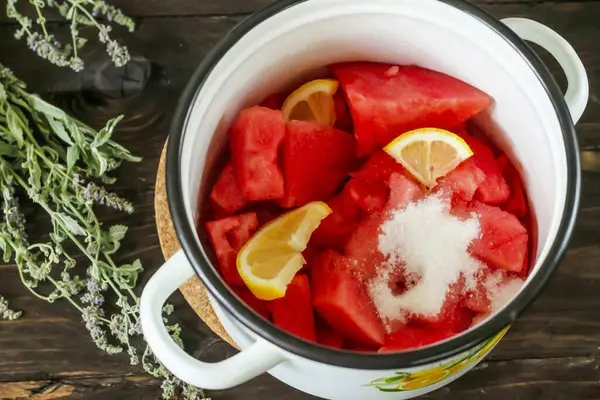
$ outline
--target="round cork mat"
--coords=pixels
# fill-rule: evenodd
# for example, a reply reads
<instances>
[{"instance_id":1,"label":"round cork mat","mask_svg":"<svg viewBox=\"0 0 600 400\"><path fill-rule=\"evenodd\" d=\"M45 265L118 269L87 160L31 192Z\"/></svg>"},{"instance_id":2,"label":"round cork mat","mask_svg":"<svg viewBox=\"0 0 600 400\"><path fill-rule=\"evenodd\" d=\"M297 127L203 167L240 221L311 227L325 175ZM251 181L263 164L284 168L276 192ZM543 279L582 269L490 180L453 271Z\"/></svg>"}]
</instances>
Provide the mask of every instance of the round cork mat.
<instances>
[{"instance_id":1,"label":"round cork mat","mask_svg":"<svg viewBox=\"0 0 600 400\"><path fill-rule=\"evenodd\" d=\"M157 173L155 189L155 199L154 204L157 228L160 245L165 260L170 258L174 254L181 248L176 235L169 210L167 200L165 164L166 166L166 142L162 151ZM239 348L229 335L219 321L210 303L205 287L197 275L191 278L179 288L185 299L196 313L206 324L209 328L223 339L235 347Z\"/></svg>"}]
</instances>

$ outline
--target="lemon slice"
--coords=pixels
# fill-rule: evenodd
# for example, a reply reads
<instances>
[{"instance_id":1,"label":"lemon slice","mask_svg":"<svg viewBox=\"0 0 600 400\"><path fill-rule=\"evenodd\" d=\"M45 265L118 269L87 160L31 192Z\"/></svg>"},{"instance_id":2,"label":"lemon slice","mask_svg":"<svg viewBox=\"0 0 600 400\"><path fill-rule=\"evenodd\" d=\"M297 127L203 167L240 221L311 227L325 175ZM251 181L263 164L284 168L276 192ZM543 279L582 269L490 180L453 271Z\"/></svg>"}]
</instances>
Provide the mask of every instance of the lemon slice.
<instances>
[{"instance_id":1,"label":"lemon slice","mask_svg":"<svg viewBox=\"0 0 600 400\"><path fill-rule=\"evenodd\" d=\"M333 98L339 87L338 81L331 79L318 79L309 82L300 87L290 94L283 103L281 111L283 112L286 121L294 120L311 121L333 126L336 120L335 105Z\"/></svg>"},{"instance_id":2,"label":"lemon slice","mask_svg":"<svg viewBox=\"0 0 600 400\"><path fill-rule=\"evenodd\" d=\"M306 248L312 234L320 224L332 211L325 202L313 202L278 217L257 231L240 251L237 257L237 267L240 275L247 286L256 297L263 300L273 300L285 296L287 286L305 263L302 253Z\"/></svg>"},{"instance_id":3,"label":"lemon slice","mask_svg":"<svg viewBox=\"0 0 600 400\"><path fill-rule=\"evenodd\" d=\"M384 151L401 164L420 182L429 188L436 187L438 179L444 176L456 168L459 164L474 154L468 145L462 138L455 134L445 130L433 128L424 128L407 132L399 136L384 148Z\"/></svg>"}]
</instances>

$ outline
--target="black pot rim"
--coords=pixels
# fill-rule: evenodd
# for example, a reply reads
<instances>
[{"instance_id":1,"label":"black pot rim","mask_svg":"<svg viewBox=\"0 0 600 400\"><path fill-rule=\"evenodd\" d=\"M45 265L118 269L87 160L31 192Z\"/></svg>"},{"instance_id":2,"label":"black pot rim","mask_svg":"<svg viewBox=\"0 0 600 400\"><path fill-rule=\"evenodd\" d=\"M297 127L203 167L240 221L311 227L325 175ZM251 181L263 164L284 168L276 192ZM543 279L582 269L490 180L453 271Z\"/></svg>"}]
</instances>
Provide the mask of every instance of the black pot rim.
<instances>
[{"instance_id":1,"label":"black pot rim","mask_svg":"<svg viewBox=\"0 0 600 400\"><path fill-rule=\"evenodd\" d=\"M280 329L248 309L226 286L197 245L193 227L188 224L180 182L180 165L183 137L193 104L202 86L214 67L224 54L248 32L261 22L286 9L309 0L280 0L255 13L242 22L223 38L203 60L188 83L178 103L171 126L167 154L167 192L170 210L178 238L186 255L198 275L211 293L223 308L245 326L262 338L289 352L311 360L341 367L376 370L410 368L446 359L473 348L498 333L513 322L535 299L552 277L566 251L574 228L580 200L581 175L578 144L573 123L562 93L546 66L525 42L510 29L488 13L464 0L438 0L467 13L485 24L508 42L529 64L543 86L552 102L560 123L564 139L567 163L567 195L564 212L555 241L542 267L529 284L506 308L489 320L472 330L443 342L427 347L400 353L375 354L336 350L302 340Z\"/></svg>"}]
</instances>

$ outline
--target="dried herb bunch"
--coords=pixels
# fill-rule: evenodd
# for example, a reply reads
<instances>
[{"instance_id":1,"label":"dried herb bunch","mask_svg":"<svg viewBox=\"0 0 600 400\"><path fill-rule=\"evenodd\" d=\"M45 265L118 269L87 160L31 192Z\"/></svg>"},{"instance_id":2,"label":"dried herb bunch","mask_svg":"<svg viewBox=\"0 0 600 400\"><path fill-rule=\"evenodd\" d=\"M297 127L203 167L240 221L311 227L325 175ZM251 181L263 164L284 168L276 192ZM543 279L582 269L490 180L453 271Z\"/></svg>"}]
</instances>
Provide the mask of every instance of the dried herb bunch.
<instances>
[{"instance_id":1,"label":"dried herb bunch","mask_svg":"<svg viewBox=\"0 0 600 400\"><path fill-rule=\"evenodd\" d=\"M80 29L87 26L96 28L99 41L104 44L106 50L117 67L124 66L129 60L129 54L127 48L111 38L112 24L123 26L132 32L135 27L133 20L125 15L118 9L101 0L6 0L6 10L7 16L17 22L19 26L15 33L15 38L25 40L29 48L43 58L61 67L67 66L76 71L84 69L84 63L78 54L88 40L80 36ZM48 9L53 9L69 24L71 40L68 44L61 44L53 34L49 33L48 24L45 14ZM34 21L23 13L28 7L36 16Z\"/></svg>"},{"instance_id":2,"label":"dried herb bunch","mask_svg":"<svg viewBox=\"0 0 600 400\"><path fill-rule=\"evenodd\" d=\"M132 340L141 335L139 313L139 300L133 290L143 267L138 259L126 265L117 263L113 257L127 231L127 227L122 225L104 226L94 210L100 205L129 213L133 212L133 204L104 188L116 181L108 174L123 163L141 161L126 149L110 138L121 117L109 121L103 129L97 131L36 96L27 92L24 84L0 64L0 205L2 212L0 223L0 247L5 263L13 258L23 283L32 294L50 303L63 298L79 311L87 329L96 345L109 354L127 353L132 364L141 364L148 373L163 380L163 397L170 398L181 391L187 399L203 398L201 391L177 381L155 358L147 346L142 350L137 347L141 340ZM27 234L25 217L21 211L21 200L25 197L47 216L51 226L45 240L32 242ZM0 297L0 317L15 318L18 314L10 311L5 300ZM167 328L174 340L181 345L179 325L172 325ZM173 310L173 306L165 305L165 319Z\"/></svg>"}]
</instances>

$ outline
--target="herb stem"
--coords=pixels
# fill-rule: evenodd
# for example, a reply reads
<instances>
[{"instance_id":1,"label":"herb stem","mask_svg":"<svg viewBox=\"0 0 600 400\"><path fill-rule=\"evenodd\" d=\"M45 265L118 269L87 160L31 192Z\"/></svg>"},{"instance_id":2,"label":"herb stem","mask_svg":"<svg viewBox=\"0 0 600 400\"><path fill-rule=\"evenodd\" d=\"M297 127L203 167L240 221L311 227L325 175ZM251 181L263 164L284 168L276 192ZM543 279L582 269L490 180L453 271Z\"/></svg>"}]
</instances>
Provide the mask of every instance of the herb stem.
<instances>
[{"instance_id":1,"label":"herb stem","mask_svg":"<svg viewBox=\"0 0 600 400\"><path fill-rule=\"evenodd\" d=\"M45 23L46 21L45 17L43 16L40 8L38 4L38 2L34 1L33 4L36 10L36 12L38 16L38 20L37 20L41 27L44 34L44 37L47 38L49 37L46 27Z\"/></svg>"}]
</instances>

